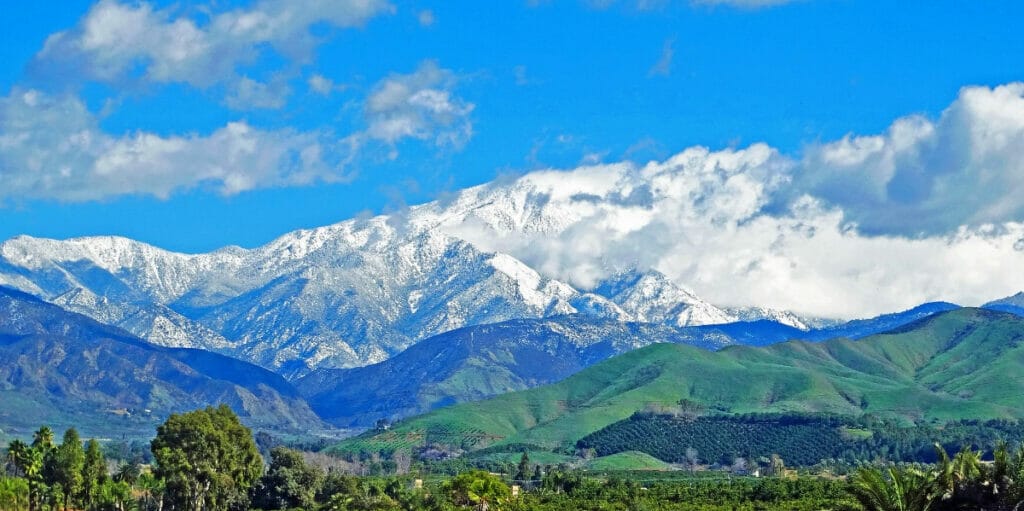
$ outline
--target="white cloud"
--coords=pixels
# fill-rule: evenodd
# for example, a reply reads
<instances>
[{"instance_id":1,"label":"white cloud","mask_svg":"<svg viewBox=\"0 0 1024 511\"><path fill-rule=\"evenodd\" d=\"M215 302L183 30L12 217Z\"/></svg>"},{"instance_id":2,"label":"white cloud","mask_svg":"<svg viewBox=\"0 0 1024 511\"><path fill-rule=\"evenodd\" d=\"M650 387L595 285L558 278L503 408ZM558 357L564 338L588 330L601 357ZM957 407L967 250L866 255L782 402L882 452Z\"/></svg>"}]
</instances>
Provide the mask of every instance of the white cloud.
<instances>
[{"instance_id":1,"label":"white cloud","mask_svg":"<svg viewBox=\"0 0 1024 511\"><path fill-rule=\"evenodd\" d=\"M838 141L808 148L800 172L795 174L795 192L811 194L841 208L847 220L854 222L865 232L914 235L950 232L960 226L1024 220L1024 135L1024 83L1012 83L997 87L964 87L954 102L934 121L922 116L910 116L896 120L884 134L867 136L849 135Z\"/></svg>"},{"instance_id":2,"label":"white cloud","mask_svg":"<svg viewBox=\"0 0 1024 511\"><path fill-rule=\"evenodd\" d=\"M319 40L309 31L313 25L321 23L343 28L360 26L375 16L393 11L393 6L382 0L262 0L245 9L238 9L212 15L201 23L174 8L158 10L148 3L122 3L117 0L102 0L95 4L74 29L50 35L32 66L37 72L58 80L85 79L115 83L138 80L157 83L182 82L199 87L236 81L238 68L259 60L265 45L300 65L308 61Z\"/></svg>"},{"instance_id":3,"label":"white cloud","mask_svg":"<svg viewBox=\"0 0 1024 511\"><path fill-rule=\"evenodd\" d=\"M655 76L667 76L671 74L671 69L675 52L674 47L674 38L669 38L664 42L661 54L658 61L651 67L648 73L648 77Z\"/></svg>"},{"instance_id":4,"label":"white cloud","mask_svg":"<svg viewBox=\"0 0 1024 511\"><path fill-rule=\"evenodd\" d=\"M242 122L233 122L207 135L162 136L142 131L116 138L101 131L97 120L79 99L69 96L52 97L38 91L17 89L0 101L0 199L55 199L65 201L88 201L129 194L150 195L165 199L174 192L199 186L205 186L227 195L257 188L343 181L349 178L344 168L348 153L325 134L295 132L291 130L264 131Z\"/></svg>"},{"instance_id":5,"label":"white cloud","mask_svg":"<svg viewBox=\"0 0 1024 511\"><path fill-rule=\"evenodd\" d=\"M631 267L656 268L715 303L734 306L761 305L832 317L861 317L905 308L934 299L972 305L1024 289L1024 215L1024 153L1024 84L1012 84L995 88L967 87L936 122L917 116L896 120L885 135L847 138L808 149L806 159L794 160L761 143L739 150L688 149L664 161L642 165L623 163L530 173L514 181L469 190L452 202L465 213L449 217L447 229L489 250L507 251L550 277L562 278L585 288L614 271Z\"/></svg>"},{"instance_id":6,"label":"white cloud","mask_svg":"<svg viewBox=\"0 0 1024 511\"><path fill-rule=\"evenodd\" d=\"M100 200L127 194L150 195L165 199L176 192L200 186L228 195L258 188L305 185L317 182L336 182L351 179L353 171L346 168L372 144L383 145L396 157L398 144L407 139L418 140L438 148L460 148L473 134L469 116L474 106L455 95L456 76L429 60L411 74L390 76L380 81L366 100L364 130L340 136L324 131L301 132L289 129L263 130L243 122L232 122L211 133L164 136L142 131L118 137L102 131L97 118L80 99L70 94L50 95L37 90L16 88L6 97L0 97L0 202L17 198L74 201ZM283 101L279 83L264 84L242 77L233 95L226 99L237 108L273 108ZM325 78L317 86L326 91L337 87Z\"/></svg>"},{"instance_id":7,"label":"white cloud","mask_svg":"<svg viewBox=\"0 0 1024 511\"><path fill-rule=\"evenodd\" d=\"M263 83L246 77L242 77L233 84L231 93L224 100L226 106L235 110L278 109L284 107L291 90L283 80L275 80L269 83Z\"/></svg>"},{"instance_id":8,"label":"white cloud","mask_svg":"<svg viewBox=\"0 0 1024 511\"><path fill-rule=\"evenodd\" d=\"M432 10L426 9L428 10L423 10L418 13L417 18L421 26L428 27L432 26L436 22L435 16Z\"/></svg>"},{"instance_id":9,"label":"white cloud","mask_svg":"<svg viewBox=\"0 0 1024 511\"><path fill-rule=\"evenodd\" d=\"M339 88L333 81L319 74L312 74L307 81L307 84L310 90L320 95L327 96Z\"/></svg>"},{"instance_id":10,"label":"white cloud","mask_svg":"<svg viewBox=\"0 0 1024 511\"><path fill-rule=\"evenodd\" d=\"M425 61L411 74L394 74L380 81L375 87L365 102L364 113L367 129L357 137L361 143L367 140L375 140L393 147L401 140L409 138L428 141L439 147L461 148L473 135L473 127L470 115L475 106L454 95L453 89L457 81L455 75L449 70L441 68L434 61Z\"/></svg>"}]
</instances>

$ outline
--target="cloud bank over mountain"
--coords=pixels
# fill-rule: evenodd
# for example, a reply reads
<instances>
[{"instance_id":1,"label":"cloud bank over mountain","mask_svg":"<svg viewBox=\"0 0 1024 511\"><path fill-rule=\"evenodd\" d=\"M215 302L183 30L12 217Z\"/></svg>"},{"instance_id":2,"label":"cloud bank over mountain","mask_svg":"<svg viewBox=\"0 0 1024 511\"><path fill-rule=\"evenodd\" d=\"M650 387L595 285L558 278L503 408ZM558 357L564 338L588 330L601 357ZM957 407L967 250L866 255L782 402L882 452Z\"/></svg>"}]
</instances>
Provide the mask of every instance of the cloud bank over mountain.
<instances>
[{"instance_id":1,"label":"cloud bank over mountain","mask_svg":"<svg viewBox=\"0 0 1024 511\"><path fill-rule=\"evenodd\" d=\"M701 147L688 149L664 161L641 165L623 163L530 173L511 183L498 183L469 192L484 207L449 227L452 232L486 249L509 252L547 275L587 288L612 272L633 266L657 269L717 304L729 306L762 305L810 314L840 317L866 316L938 299L978 305L994 295L1024 288L1024 279L1006 271L1024 263L1024 203L1019 201L1024 180L1024 159L1017 149L1024 141L1024 83L991 88L967 87L937 121L914 115L896 120L883 136L848 136L839 141L808 147L803 159L790 158L763 144L714 152ZM508 187L520 189L521 205L483 199ZM525 217L544 228L532 230L519 227Z\"/></svg>"}]
</instances>

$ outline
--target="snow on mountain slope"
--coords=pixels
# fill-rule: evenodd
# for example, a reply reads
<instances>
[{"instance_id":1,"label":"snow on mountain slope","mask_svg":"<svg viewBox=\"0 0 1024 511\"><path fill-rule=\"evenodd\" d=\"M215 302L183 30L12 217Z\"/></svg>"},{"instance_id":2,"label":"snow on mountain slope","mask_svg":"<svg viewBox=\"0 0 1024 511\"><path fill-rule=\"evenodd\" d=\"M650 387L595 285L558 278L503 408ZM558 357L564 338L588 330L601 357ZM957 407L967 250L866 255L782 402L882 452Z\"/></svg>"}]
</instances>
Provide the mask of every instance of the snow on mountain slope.
<instances>
[{"instance_id":1,"label":"snow on mountain slope","mask_svg":"<svg viewBox=\"0 0 1024 511\"><path fill-rule=\"evenodd\" d=\"M122 327L157 344L205 348L242 357L292 376L316 367L346 367L381 361L423 338L468 325L585 312L596 316L629 319L619 306L602 297L581 292L564 283L546 278L509 255L482 252L468 243L434 230L408 228L382 216L287 234L262 247L250 250L230 248L199 255L178 254L122 238L101 237L56 241L21 236L0 244L0 283L34 293L70 309Z\"/></svg>"},{"instance_id":2,"label":"snow on mountain slope","mask_svg":"<svg viewBox=\"0 0 1024 511\"><path fill-rule=\"evenodd\" d=\"M59 241L19 236L0 244L0 283L29 292L67 308L122 327L157 344L205 348L241 357L294 377L317 367L349 367L378 362L427 337L461 327L508 320L580 313L603 318L684 326L734 322L736 316L707 303L656 271L625 272L601 281L608 269L579 267L580 274L596 277L582 289L551 277L555 272L538 257L527 265L518 235L561 234L583 221L598 222L613 238L647 223L649 214L646 204L653 188L620 179L624 169L598 166L566 183L557 172L536 172L516 180L467 189L446 200L421 205L393 215L350 220L325 227L293 231L253 250L231 247L204 254L178 254L124 238L96 237ZM518 248L515 256L473 234L473 229L482 229ZM601 238L579 243L577 250L599 250ZM679 186L651 175L650 186Z\"/></svg>"},{"instance_id":3,"label":"snow on mountain slope","mask_svg":"<svg viewBox=\"0 0 1024 511\"><path fill-rule=\"evenodd\" d=\"M807 331L813 328L828 325L829 323L824 323L820 320L816 321L803 318L789 311L785 311L761 307L749 307L747 308L730 308L725 310L731 315L737 318L739 321L750 322L761 320L766 320L771 321L792 327L800 330Z\"/></svg>"},{"instance_id":4,"label":"snow on mountain slope","mask_svg":"<svg viewBox=\"0 0 1024 511\"><path fill-rule=\"evenodd\" d=\"M595 293L607 297L638 321L653 323L662 323L680 327L727 323L737 321L736 317L704 301L672 282L662 274L653 270L647 272L629 271L620 273L600 283L595 289Z\"/></svg>"}]
</instances>

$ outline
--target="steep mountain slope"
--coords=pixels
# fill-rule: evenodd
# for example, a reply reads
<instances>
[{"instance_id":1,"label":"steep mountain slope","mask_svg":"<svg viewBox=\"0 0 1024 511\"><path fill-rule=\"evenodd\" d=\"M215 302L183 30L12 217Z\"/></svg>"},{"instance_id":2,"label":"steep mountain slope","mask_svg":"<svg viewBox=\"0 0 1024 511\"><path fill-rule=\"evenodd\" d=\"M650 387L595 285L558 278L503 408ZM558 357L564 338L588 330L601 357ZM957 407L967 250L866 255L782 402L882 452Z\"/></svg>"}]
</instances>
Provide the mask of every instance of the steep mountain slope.
<instances>
[{"instance_id":1,"label":"steep mountain slope","mask_svg":"<svg viewBox=\"0 0 1024 511\"><path fill-rule=\"evenodd\" d=\"M381 363L352 369L318 369L297 382L297 386L321 417L341 426L369 426L382 417L394 419L413 415L458 402L473 401L508 392L526 389L561 380L593 364L618 354L655 343L664 342L685 343L709 349L721 348L719 337L705 337L664 325L620 322L577 315L538 319L524 319L462 328L432 337Z\"/></svg>"},{"instance_id":2,"label":"steep mountain slope","mask_svg":"<svg viewBox=\"0 0 1024 511\"><path fill-rule=\"evenodd\" d=\"M619 306L636 321L671 325L680 327L692 325L717 324L735 322L737 318L700 299L690 292L675 284L658 271L641 272L633 270L620 273L600 283L593 291L596 294L606 297Z\"/></svg>"},{"instance_id":3,"label":"steep mountain slope","mask_svg":"<svg viewBox=\"0 0 1024 511\"><path fill-rule=\"evenodd\" d=\"M437 442L465 446L481 446L493 443L523 443L546 447L571 447L577 439L649 406L666 407L684 398L719 413L782 412L818 412L852 415L872 413L909 419L1019 417L1024 411L1024 380L1019 369L1024 363L1024 318L987 310L965 308L937 314L890 332L855 341L842 339L824 342L787 342L759 348L736 346L714 352L677 344L659 344L639 349L592 366L556 384L446 408L398 424L387 433L365 436L339 444L338 449L372 449Z\"/></svg>"},{"instance_id":4,"label":"steep mountain slope","mask_svg":"<svg viewBox=\"0 0 1024 511\"><path fill-rule=\"evenodd\" d=\"M853 339L857 339L898 328L936 314L946 312L960 308L959 305L946 302L929 302L901 312L886 314L871 318L850 321L815 330L796 338L812 340L823 340L843 337Z\"/></svg>"},{"instance_id":5,"label":"steep mountain slope","mask_svg":"<svg viewBox=\"0 0 1024 511\"><path fill-rule=\"evenodd\" d=\"M0 403L0 423L5 427L36 427L41 423L85 427L100 425L106 434L127 429L148 428L169 413L220 403L227 403L251 426L293 429L315 427L321 422L291 385L276 374L248 363L201 350L155 346L114 327L107 326L15 290L0 287Z\"/></svg>"},{"instance_id":6,"label":"steep mountain slope","mask_svg":"<svg viewBox=\"0 0 1024 511\"><path fill-rule=\"evenodd\" d=\"M1024 292L1019 292L1011 296L989 302L983 305L983 308L1011 313L1020 316L1024 316Z\"/></svg>"}]
</instances>

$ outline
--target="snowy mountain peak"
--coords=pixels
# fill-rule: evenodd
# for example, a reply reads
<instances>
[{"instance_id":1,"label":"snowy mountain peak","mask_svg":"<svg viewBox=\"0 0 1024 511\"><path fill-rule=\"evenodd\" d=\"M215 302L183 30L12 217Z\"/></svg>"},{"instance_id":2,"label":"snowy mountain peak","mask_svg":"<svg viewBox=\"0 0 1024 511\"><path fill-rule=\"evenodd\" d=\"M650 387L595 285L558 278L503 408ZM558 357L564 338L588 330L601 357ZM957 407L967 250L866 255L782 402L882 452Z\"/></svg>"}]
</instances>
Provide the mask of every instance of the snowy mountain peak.
<instances>
[{"instance_id":1,"label":"snowy mountain peak","mask_svg":"<svg viewBox=\"0 0 1024 511\"><path fill-rule=\"evenodd\" d=\"M602 282L594 289L594 293L604 296L619 306L638 321L670 324L676 326L689 326L728 323L737 320L734 316L700 299L687 290L677 285L661 273L653 270L642 272L634 269L619 273Z\"/></svg>"}]
</instances>

